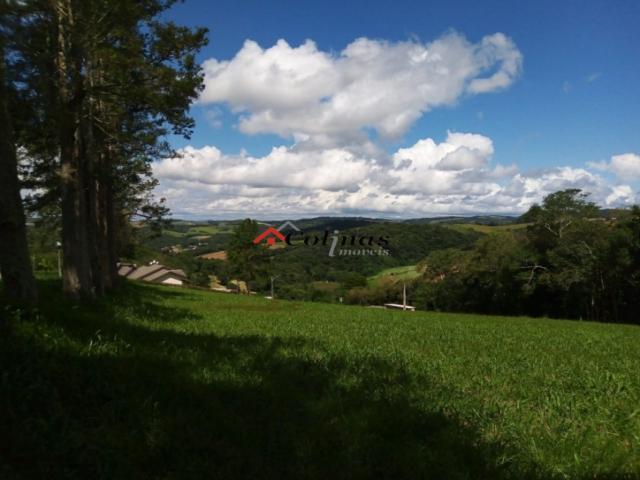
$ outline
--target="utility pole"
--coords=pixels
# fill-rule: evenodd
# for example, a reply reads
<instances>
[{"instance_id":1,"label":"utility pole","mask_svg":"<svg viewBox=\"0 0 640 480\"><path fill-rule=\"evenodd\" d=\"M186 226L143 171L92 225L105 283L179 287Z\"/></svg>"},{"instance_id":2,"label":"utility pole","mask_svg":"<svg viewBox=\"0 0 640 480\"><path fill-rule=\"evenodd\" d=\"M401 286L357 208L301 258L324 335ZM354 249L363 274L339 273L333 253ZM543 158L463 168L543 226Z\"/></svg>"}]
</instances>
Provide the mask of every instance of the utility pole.
<instances>
[{"instance_id":1,"label":"utility pole","mask_svg":"<svg viewBox=\"0 0 640 480\"><path fill-rule=\"evenodd\" d=\"M406 284L407 283L403 282L403 310L407 311L406 310L407 303L406 300Z\"/></svg>"},{"instance_id":2,"label":"utility pole","mask_svg":"<svg viewBox=\"0 0 640 480\"><path fill-rule=\"evenodd\" d=\"M62 246L60 241L56 241L57 253L58 273L58 278L62 278L62 269L61 252L61 248Z\"/></svg>"},{"instance_id":3,"label":"utility pole","mask_svg":"<svg viewBox=\"0 0 640 480\"><path fill-rule=\"evenodd\" d=\"M270 278L270 282L271 290L270 288L271 294L271 299L273 299L275 298L274 293L274 280L275 280L281 275L276 275L278 276L271 276Z\"/></svg>"}]
</instances>

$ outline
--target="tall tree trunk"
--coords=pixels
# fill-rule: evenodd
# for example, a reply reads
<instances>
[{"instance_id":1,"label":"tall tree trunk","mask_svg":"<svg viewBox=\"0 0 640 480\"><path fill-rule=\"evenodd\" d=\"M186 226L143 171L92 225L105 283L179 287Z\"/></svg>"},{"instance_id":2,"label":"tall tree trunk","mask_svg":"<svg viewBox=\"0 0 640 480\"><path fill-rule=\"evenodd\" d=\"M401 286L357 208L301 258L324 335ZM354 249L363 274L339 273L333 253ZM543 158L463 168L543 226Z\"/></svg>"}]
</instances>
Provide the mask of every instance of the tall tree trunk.
<instances>
[{"instance_id":1,"label":"tall tree trunk","mask_svg":"<svg viewBox=\"0 0 640 480\"><path fill-rule=\"evenodd\" d=\"M95 101L92 92L95 80L94 62L89 58L86 67L86 76L89 86L89 93L86 97L85 107L86 117L82 123L81 130L84 139L82 155L85 167L85 179L86 183L85 192L87 215L86 230L88 242L87 244L89 256L92 282L95 295L99 297L104 294L105 286L102 270L100 236L100 209L98 196L100 188L99 182L101 177L99 162L100 155L98 151L102 144L97 138L94 126L96 115Z\"/></svg>"},{"instance_id":2,"label":"tall tree trunk","mask_svg":"<svg viewBox=\"0 0 640 480\"><path fill-rule=\"evenodd\" d=\"M99 158L98 190L97 201L97 241L99 254L100 268L100 273L102 276L102 282L105 289L113 288L117 282L116 228L114 203L113 180L114 175L111 154L111 147L105 144L105 148Z\"/></svg>"},{"instance_id":3,"label":"tall tree trunk","mask_svg":"<svg viewBox=\"0 0 640 480\"><path fill-rule=\"evenodd\" d=\"M16 148L14 143L12 119L9 110L8 88L6 82L3 41L0 37L0 53L2 57L0 61L0 122L2 126L0 130L0 270L5 291L10 297L27 304L35 302L36 298L36 286L32 270L28 248L24 212L20 192L17 164Z\"/></svg>"},{"instance_id":4,"label":"tall tree trunk","mask_svg":"<svg viewBox=\"0 0 640 480\"><path fill-rule=\"evenodd\" d=\"M105 217L107 237L107 251L108 273L112 285L116 285L118 279L117 262L118 260L116 243L117 227L115 203L115 196L113 186L113 181L111 176L109 176L104 186L105 188Z\"/></svg>"},{"instance_id":5,"label":"tall tree trunk","mask_svg":"<svg viewBox=\"0 0 640 480\"><path fill-rule=\"evenodd\" d=\"M81 68L81 63L78 58L78 45L74 45L70 30L73 24L72 2L68 0L54 0L57 19L57 57L60 130L60 154L62 194L62 236L63 266L62 271L64 292L73 297L94 297L94 292L91 275L87 233L86 182L86 166L82 161L82 140L80 126L83 90Z\"/></svg>"},{"instance_id":6,"label":"tall tree trunk","mask_svg":"<svg viewBox=\"0 0 640 480\"><path fill-rule=\"evenodd\" d=\"M97 245L99 253L98 258L102 285L104 289L109 289L113 287L113 280L111 276L111 269L110 260L108 252L108 235L109 237L108 227L107 210L108 194L103 172L101 173L97 188L97 209L96 228ZM100 167L104 169L104 158L101 158Z\"/></svg>"},{"instance_id":7,"label":"tall tree trunk","mask_svg":"<svg viewBox=\"0 0 640 480\"><path fill-rule=\"evenodd\" d=\"M104 103L100 97L91 99L90 106L90 115L92 122L92 131L91 138L95 145L94 152L91 158L95 166L95 196L94 201L95 205L94 232L95 237L94 264L94 281L97 291L101 294L115 285L111 274L112 270L109 253L109 231L110 225L108 219L109 212L110 192L111 175L113 174L109 161L110 141L96 123L108 117ZM103 82L103 63L99 57L93 57L91 63L91 70L90 75L92 87ZM96 48L91 48L92 54Z\"/></svg>"},{"instance_id":8,"label":"tall tree trunk","mask_svg":"<svg viewBox=\"0 0 640 480\"><path fill-rule=\"evenodd\" d=\"M84 190L86 206L86 224L87 245L90 264L91 276L94 292L96 296L102 296L104 293L104 288L103 278L101 270L99 236L99 224L100 220L99 213L98 195L99 187L95 161L96 153L95 155L96 146L93 140L93 134L90 120L87 120L84 129L86 142L82 157L84 161L86 185Z\"/></svg>"}]
</instances>

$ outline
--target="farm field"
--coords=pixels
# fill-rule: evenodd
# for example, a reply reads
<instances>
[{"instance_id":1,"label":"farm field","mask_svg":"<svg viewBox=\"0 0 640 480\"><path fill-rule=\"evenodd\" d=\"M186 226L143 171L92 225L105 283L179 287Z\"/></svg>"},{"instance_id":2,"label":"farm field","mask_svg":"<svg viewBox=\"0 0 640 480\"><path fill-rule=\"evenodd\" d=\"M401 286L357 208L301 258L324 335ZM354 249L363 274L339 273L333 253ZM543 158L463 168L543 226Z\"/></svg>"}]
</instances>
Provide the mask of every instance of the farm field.
<instances>
[{"instance_id":1,"label":"farm field","mask_svg":"<svg viewBox=\"0 0 640 480\"><path fill-rule=\"evenodd\" d=\"M13 333L0 336L0 478L311 478L638 478L640 471L640 327L553 320L430 313L410 313L315 303L293 302L130 283L113 297L80 308L61 299L56 282L42 281L38 319L15 319Z\"/></svg>"},{"instance_id":2,"label":"farm field","mask_svg":"<svg viewBox=\"0 0 640 480\"><path fill-rule=\"evenodd\" d=\"M518 230L526 229L530 224L526 223L519 223L500 225L490 225L467 223L453 223L446 226L457 231L462 232L474 231L479 233L488 234L495 234Z\"/></svg>"},{"instance_id":3,"label":"farm field","mask_svg":"<svg viewBox=\"0 0 640 480\"><path fill-rule=\"evenodd\" d=\"M385 278L391 278L394 280L400 280L405 279L407 280L419 277L419 273L416 269L416 265L408 265L406 266L394 267L385 269L372 276L367 279L370 284L374 284Z\"/></svg>"},{"instance_id":4,"label":"farm field","mask_svg":"<svg viewBox=\"0 0 640 480\"><path fill-rule=\"evenodd\" d=\"M188 226L181 231L173 230L171 227L163 229L163 235L174 237L194 237L209 236L221 233L227 233L231 232L231 227L226 226L206 225L198 225L194 226Z\"/></svg>"}]
</instances>

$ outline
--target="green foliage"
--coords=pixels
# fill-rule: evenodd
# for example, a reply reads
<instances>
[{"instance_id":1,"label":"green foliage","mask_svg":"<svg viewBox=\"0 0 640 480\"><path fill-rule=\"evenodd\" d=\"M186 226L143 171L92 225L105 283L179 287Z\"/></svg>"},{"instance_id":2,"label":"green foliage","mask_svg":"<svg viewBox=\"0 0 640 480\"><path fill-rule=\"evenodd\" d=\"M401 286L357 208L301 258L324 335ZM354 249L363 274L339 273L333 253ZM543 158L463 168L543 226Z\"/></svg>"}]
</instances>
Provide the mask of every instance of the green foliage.
<instances>
[{"instance_id":1,"label":"green foliage","mask_svg":"<svg viewBox=\"0 0 640 480\"><path fill-rule=\"evenodd\" d=\"M254 244L253 241L259 234L259 228L257 222L250 219L246 219L234 228L233 234L227 250L229 263L231 267L231 273L241 280L248 282L254 282L258 280L264 281L269 272L270 266L268 250L263 244Z\"/></svg>"},{"instance_id":2,"label":"green foliage","mask_svg":"<svg viewBox=\"0 0 640 480\"><path fill-rule=\"evenodd\" d=\"M14 334L0 336L0 432L0 473L3 478L69 478L337 478L557 479L576 478L635 478L640 470L640 376L640 330L633 326L435 313L408 313L365 308L277 300L129 283L114 297L78 307L56 293L60 285L42 282L39 318L16 320Z\"/></svg>"},{"instance_id":3,"label":"green foliage","mask_svg":"<svg viewBox=\"0 0 640 480\"><path fill-rule=\"evenodd\" d=\"M542 316L637 323L640 304L637 293L640 288L640 209L600 212L579 190L566 190L549 195L541 205L536 205L517 223L505 223L495 226L462 224L460 218L445 219L441 224L423 221L391 222L362 219L321 218L298 221L306 236L323 238L325 231L333 232L338 227L349 227L338 232L348 243L351 238L386 236L390 256L344 256L328 257L329 244L304 245L300 242L278 249L259 249L250 243L261 227L256 222L238 241L237 230L245 227L235 221L236 234L235 245L242 245L237 257L226 270L221 264L209 273L222 278L252 278L252 289L265 293L269 292L269 275L278 275L274 290L279 298L337 302L341 298L348 303L375 305L401 301L401 280L406 283L410 303L421 309L496 314ZM191 252L193 256L206 251L224 250L231 242L229 224L212 226L211 236ZM174 227L179 237L164 237L169 245L183 240L187 246L192 232L206 233L208 227L201 223L180 222ZM316 287L323 282L340 285L329 290Z\"/></svg>"},{"instance_id":4,"label":"green foliage","mask_svg":"<svg viewBox=\"0 0 640 480\"><path fill-rule=\"evenodd\" d=\"M340 276L339 280L342 285L343 289L349 289L357 287L365 287L367 284L367 277L359 273L355 272L346 272Z\"/></svg>"},{"instance_id":5,"label":"green foliage","mask_svg":"<svg viewBox=\"0 0 640 480\"><path fill-rule=\"evenodd\" d=\"M152 161L174 154L166 139L170 135L189 136L194 125L189 109L203 87L203 76L195 55L207 42L206 29L182 27L166 19L166 11L175 2L159 0L130 0L96 1L64 0L38 1L3 2L0 29L3 57L8 73L8 84L12 86L11 116L15 119L16 141L23 157L25 186L30 192L29 206L42 218L61 216L64 290L70 295L88 298L101 295L113 285L117 256L132 253L135 236L129 221L135 219L146 223L149 231L157 233L165 224L168 211L163 198L156 199L152 193L158 182L152 177Z\"/></svg>"},{"instance_id":6,"label":"green foliage","mask_svg":"<svg viewBox=\"0 0 640 480\"><path fill-rule=\"evenodd\" d=\"M639 209L635 208L618 220L604 218L580 190L565 190L547 196L541 206L536 205L522 218L531 224L526 230L519 229L486 236L478 241L470 254L454 250L444 250L432 253L418 265L424 276L413 286L417 305L422 308L444 310L505 314L518 314L611 321L638 322L637 314L639 305L637 289L640 285Z\"/></svg>"},{"instance_id":7,"label":"green foliage","mask_svg":"<svg viewBox=\"0 0 640 480\"><path fill-rule=\"evenodd\" d=\"M369 221L364 225L340 231L339 235L349 240L352 236L361 237L374 237L387 236L389 256L328 256L329 245L292 245L272 252L273 271L280 275L278 282L278 289L287 288L291 295L285 298L310 299L310 290L296 287L316 281L335 281L343 283L345 290L366 284L366 277L372 276L383 270L414 264L432 250L449 247L470 248L479 236L476 232L458 232L439 225L397 223L380 221L376 222ZM325 231L316 231L310 230L303 233L313 236L323 237ZM323 225L330 233L335 230L329 222ZM337 225L343 225L340 219L336 219ZM293 296L293 291L297 293L304 296Z\"/></svg>"},{"instance_id":8,"label":"green foliage","mask_svg":"<svg viewBox=\"0 0 640 480\"><path fill-rule=\"evenodd\" d=\"M568 228L577 223L600 217L598 208L594 203L588 201L589 194L583 192L579 189L568 189L550 194L544 198L542 206L534 205L521 219L526 222L534 223L531 229L542 239L550 237L555 240L561 239Z\"/></svg>"},{"instance_id":9,"label":"green foliage","mask_svg":"<svg viewBox=\"0 0 640 480\"><path fill-rule=\"evenodd\" d=\"M370 283L375 284L381 280L390 277L394 280L410 280L420 276L416 265L409 265L407 266L394 267L385 269L372 276L368 279Z\"/></svg>"}]
</instances>

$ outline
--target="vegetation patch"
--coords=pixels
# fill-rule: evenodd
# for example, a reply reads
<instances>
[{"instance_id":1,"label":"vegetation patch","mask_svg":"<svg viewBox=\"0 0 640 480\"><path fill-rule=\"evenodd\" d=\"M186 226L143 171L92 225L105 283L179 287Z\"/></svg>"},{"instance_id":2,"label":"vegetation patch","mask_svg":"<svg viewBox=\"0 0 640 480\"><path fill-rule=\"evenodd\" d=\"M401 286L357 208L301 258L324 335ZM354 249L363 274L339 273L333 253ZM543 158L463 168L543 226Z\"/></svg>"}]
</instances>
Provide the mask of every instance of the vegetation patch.
<instances>
[{"instance_id":1,"label":"vegetation patch","mask_svg":"<svg viewBox=\"0 0 640 480\"><path fill-rule=\"evenodd\" d=\"M517 230L523 230L532 224L528 223L519 223L499 225L492 225L468 223L449 224L448 227L461 232L465 232L472 231L484 234L495 234Z\"/></svg>"},{"instance_id":2,"label":"vegetation patch","mask_svg":"<svg viewBox=\"0 0 640 480\"><path fill-rule=\"evenodd\" d=\"M382 270L381 272L368 278L369 283L378 283L381 279L386 278L393 280L406 280L413 279L417 278L420 274L416 269L416 265L409 265L407 266L395 267Z\"/></svg>"},{"instance_id":3,"label":"vegetation patch","mask_svg":"<svg viewBox=\"0 0 640 480\"><path fill-rule=\"evenodd\" d=\"M529 478L636 478L640 468L640 330L637 326L434 313L408 313L316 303L294 302L128 283L115 296L79 307L61 298L56 282L40 282L41 299L37 319L14 318L12 334L0 336L0 453L1 478L65 477L84 478Z\"/></svg>"}]
</instances>

